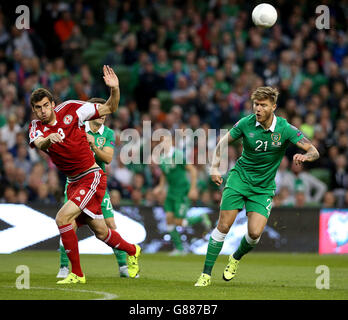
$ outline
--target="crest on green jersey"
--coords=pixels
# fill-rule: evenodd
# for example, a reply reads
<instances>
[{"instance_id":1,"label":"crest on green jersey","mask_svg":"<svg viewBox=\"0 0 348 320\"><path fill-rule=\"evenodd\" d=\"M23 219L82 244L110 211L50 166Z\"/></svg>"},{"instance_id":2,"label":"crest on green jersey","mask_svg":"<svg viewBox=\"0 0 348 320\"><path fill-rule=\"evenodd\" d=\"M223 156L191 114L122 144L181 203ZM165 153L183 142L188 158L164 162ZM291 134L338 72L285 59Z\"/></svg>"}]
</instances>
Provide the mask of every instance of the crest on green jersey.
<instances>
[{"instance_id":1,"label":"crest on green jersey","mask_svg":"<svg viewBox=\"0 0 348 320\"><path fill-rule=\"evenodd\" d=\"M281 134L279 133L272 133L271 135L271 139L275 142L279 142L279 141L281 138Z\"/></svg>"},{"instance_id":2,"label":"crest on green jersey","mask_svg":"<svg viewBox=\"0 0 348 320\"><path fill-rule=\"evenodd\" d=\"M272 142L273 140L272 145L275 146L279 147L281 144L280 140L281 138L281 134L279 133L272 133L271 136Z\"/></svg>"},{"instance_id":3,"label":"crest on green jersey","mask_svg":"<svg viewBox=\"0 0 348 320\"><path fill-rule=\"evenodd\" d=\"M104 146L105 142L106 142L106 138L104 137L98 137L96 140L98 146Z\"/></svg>"}]
</instances>

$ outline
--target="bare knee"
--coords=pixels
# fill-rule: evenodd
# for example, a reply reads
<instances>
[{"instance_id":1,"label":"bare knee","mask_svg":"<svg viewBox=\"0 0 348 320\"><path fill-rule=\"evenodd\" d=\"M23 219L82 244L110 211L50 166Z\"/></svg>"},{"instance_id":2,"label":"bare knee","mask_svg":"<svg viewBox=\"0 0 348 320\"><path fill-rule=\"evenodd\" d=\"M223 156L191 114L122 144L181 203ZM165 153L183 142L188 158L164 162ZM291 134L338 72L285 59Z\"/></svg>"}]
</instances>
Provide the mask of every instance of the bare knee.
<instances>
[{"instance_id":1,"label":"bare knee","mask_svg":"<svg viewBox=\"0 0 348 320\"><path fill-rule=\"evenodd\" d=\"M217 227L218 230L222 233L226 234L228 233L230 229L230 225L226 222L222 221L219 221Z\"/></svg>"},{"instance_id":2,"label":"bare knee","mask_svg":"<svg viewBox=\"0 0 348 320\"><path fill-rule=\"evenodd\" d=\"M175 223L174 215L171 213L167 213L166 216L166 221L167 225L174 225Z\"/></svg>"},{"instance_id":3,"label":"bare knee","mask_svg":"<svg viewBox=\"0 0 348 320\"><path fill-rule=\"evenodd\" d=\"M182 226L183 224L183 219L181 219L175 218L174 220L174 224L177 226Z\"/></svg>"},{"instance_id":4,"label":"bare knee","mask_svg":"<svg viewBox=\"0 0 348 320\"><path fill-rule=\"evenodd\" d=\"M263 232L255 231L249 231L248 233L249 237L253 240L256 240L260 238L262 233Z\"/></svg>"},{"instance_id":5,"label":"bare knee","mask_svg":"<svg viewBox=\"0 0 348 320\"><path fill-rule=\"evenodd\" d=\"M102 241L103 241L107 238L108 234L108 228L104 229L98 229L94 230L94 231L96 238Z\"/></svg>"},{"instance_id":6,"label":"bare knee","mask_svg":"<svg viewBox=\"0 0 348 320\"><path fill-rule=\"evenodd\" d=\"M55 219L55 221L57 225L57 226L61 226L65 225L69 223L67 218L62 214L60 214L58 213Z\"/></svg>"},{"instance_id":7,"label":"bare knee","mask_svg":"<svg viewBox=\"0 0 348 320\"><path fill-rule=\"evenodd\" d=\"M109 218L105 219L105 220L107 227L113 230L116 230L116 226L115 222L113 218Z\"/></svg>"}]
</instances>

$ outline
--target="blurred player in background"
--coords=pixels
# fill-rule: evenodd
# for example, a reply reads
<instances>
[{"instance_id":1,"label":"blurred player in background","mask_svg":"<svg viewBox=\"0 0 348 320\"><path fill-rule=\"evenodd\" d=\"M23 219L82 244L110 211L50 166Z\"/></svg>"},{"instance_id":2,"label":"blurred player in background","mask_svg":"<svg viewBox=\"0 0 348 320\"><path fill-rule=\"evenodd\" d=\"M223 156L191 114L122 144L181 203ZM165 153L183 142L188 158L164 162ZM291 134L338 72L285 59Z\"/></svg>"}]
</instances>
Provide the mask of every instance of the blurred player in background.
<instances>
[{"instance_id":1,"label":"blurred player in background","mask_svg":"<svg viewBox=\"0 0 348 320\"><path fill-rule=\"evenodd\" d=\"M77 238L73 225L88 224L98 238L110 246L127 252L129 256L128 263L128 269L130 277L135 277L139 271L138 259L141 250L139 246L127 242L114 230L107 227L101 209L101 205L106 189L106 176L104 172L96 163L84 129L84 121L93 120L116 111L118 107L120 96L119 81L113 70L108 66L103 66L103 78L105 83L110 89L110 96L105 104L101 104L72 100L67 101L55 107L52 95L48 90L41 88L34 91L30 99L32 110L38 119L31 122L29 129L30 146L35 147L47 153L55 164L68 178L67 196L68 200L57 213L56 221L61 237L62 242L71 263L72 271L66 278L57 282L57 284L85 283L86 279L81 269Z\"/></svg>"},{"instance_id":2,"label":"blurred player in background","mask_svg":"<svg viewBox=\"0 0 348 320\"><path fill-rule=\"evenodd\" d=\"M95 160L101 169L105 172L105 165L111 163L114 153L115 142L114 131L104 125L106 117L105 115L100 118L85 122L85 130L87 134L87 139L94 154ZM101 206L102 212L107 226L111 229L116 230L116 226L114 218L113 209L108 191L106 191ZM121 277L129 277L127 262L127 255L125 251L120 250L113 248L114 253L119 266L119 273ZM66 278L69 273L69 260L62 243L60 245L60 269L57 275L57 278ZM93 103L105 104L107 100L100 98L93 98L87 101ZM66 182L65 191L65 199L64 203L68 201L66 192L68 185Z\"/></svg>"},{"instance_id":3,"label":"blurred player in background","mask_svg":"<svg viewBox=\"0 0 348 320\"><path fill-rule=\"evenodd\" d=\"M235 277L240 259L254 248L259 241L270 214L275 188L275 176L280 163L290 142L307 152L304 154L294 154L293 161L298 164L307 161L314 161L320 157L317 150L311 143L297 128L289 124L284 118L278 117L274 114L278 95L278 91L271 87L259 87L251 95L254 113L241 119L234 126L219 142L215 150L211 170L212 181L219 185L223 182L219 170L221 155L227 152L226 146L230 142L243 138L243 152L236 164L230 171L222 196L220 207L220 213L217 227L213 230L209 242L203 272L194 286L207 286L211 284L211 272L217 258L223 246L224 240L238 213L245 206L248 219L248 230L235 253L229 256L229 261L223 273L223 279L229 281Z\"/></svg>"},{"instance_id":4,"label":"blurred player in background","mask_svg":"<svg viewBox=\"0 0 348 320\"><path fill-rule=\"evenodd\" d=\"M169 255L182 255L186 254L183 245L180 234L175 227L179 226L185 227L194 225L198 223L203 223L207 231L211 229L211 223L209 217L205 214L199 216L185 217L190 206L190 200L197 200L198 196L197 183L197 171L194 165L186 163L185 157L182 151L176 148L171 136L163 136L161 140L164 148L164 155L161 156L159 165L162 172L160 178L160 182L153 192L157 195L164 190L167 182L168 188L164 206L164 210L166 214L167 230L169 233L175 249ZM187 176L188 171L190 176L190 182Z\"/></svg>"}]
</instances>

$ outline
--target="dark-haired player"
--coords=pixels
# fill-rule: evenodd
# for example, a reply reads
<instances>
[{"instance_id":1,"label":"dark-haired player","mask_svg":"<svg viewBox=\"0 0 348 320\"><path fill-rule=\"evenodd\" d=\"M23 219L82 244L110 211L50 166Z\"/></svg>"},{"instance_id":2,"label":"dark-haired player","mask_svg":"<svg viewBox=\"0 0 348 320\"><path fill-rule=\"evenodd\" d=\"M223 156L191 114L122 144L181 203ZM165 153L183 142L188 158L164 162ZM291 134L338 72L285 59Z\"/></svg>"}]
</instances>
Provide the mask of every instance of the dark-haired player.
<instances>
[{"instance_id":1,"label":"dark-haired player","mask_svg":"<svg viewBox=\"0 0 348 320\"><path fill-rule=\"evenodd\" d=\"M33 92L30 99L32 110L38 119L31 122L29 130L30 145L42 150L48 154L56 166L68 177L69 185L67 189L68 200L57 213L56 220L64 247L71 263L72 271L66 278L57 282L57 284L85 283L86 279L81 269L78 247L78 240L73 225L74 223L81 224L86 223L94 232L97 238L103 241L111 247L125 251L129 254L128 267L130 276L135 277L139 272L138 259L141 250L139 246L128 243L114 230L107 227L101 211L101 203L106 191L106 176L102 169L96 164L93 153L89 145L86 135L84 123L87 120L92 120L117 111L120 95L118 78L112 69L108 66L103 66L103 73L104 82L110 89L110 98L103 104L71 100L56 106L51 94L48 90L40 88Z\"/></svg>"}]
</instances>

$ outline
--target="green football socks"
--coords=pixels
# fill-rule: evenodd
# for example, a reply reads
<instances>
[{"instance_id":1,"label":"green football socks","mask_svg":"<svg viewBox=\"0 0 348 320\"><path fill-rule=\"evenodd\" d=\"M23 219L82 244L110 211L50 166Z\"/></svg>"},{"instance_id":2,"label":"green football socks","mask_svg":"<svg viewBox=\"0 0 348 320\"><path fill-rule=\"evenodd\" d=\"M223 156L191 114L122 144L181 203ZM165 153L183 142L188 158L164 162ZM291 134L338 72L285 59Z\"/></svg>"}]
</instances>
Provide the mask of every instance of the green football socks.
<instances>
[{"instance_id":1,"label":"green football socks","mask_svg":"<svg viewBox=\"0 0 348 320\"><path fill-rule=\"evenodd\" d=\"M234 254L233 253L233 258L237 260L240 260L243 256L249 252L255 247L259 240L259 239L254 240L252 239L247 235L244 235L242 239L238 248Z\"/></svg>"},{"instance_id":2,"label":"green football socks","mask_svg":"<svg viewBox=\"0 0 348 320\"><path fill-rule=\"evenodd\" d=\"M212 270L215 263L219 254L220 254L226 235L218 230L216 227L212 232L209 240L206 257L203 270L203 273L210 275L211 275Z\"/></svg>"},{"instance_id":3,"label":"green football socks","mask_svg":"<svg viewBox=\"0 0 348 320\"><path fill-rule=\"evenodd\" d=\"M118 262L119 267L121 267L127 265L127 253L124 251L118 250L114 248L113 250L116 258Z\"/></svg>"},{"instance_id":4,"label":"green football socks","mask_svg":"<svg viewBox=\"0 0 348 320\"><path fill-rule=\"evenodd\" d=\"M176 249L180 251L183 251L183 246L180 234L179 233L174 226L174 229L169 232L172 241Z\"/></svg>"},{"instance_id":5,"label":"green football socks","mask_svg":"<svg viewBox=\"0 0 348 320\"><path fill-rule=\"evenodd\" d=\"M203 273L210 275L211 275L212 270L217 258L221 251L224 242L222 241L220 242L215 240L211 237L210 237L205 261L203 271Z\"/></svg>"},{"instance_id":6,"label":"green football socks","mask_svg":"<svg viewBox=\"0 0 348 320\"><path fill-rule=\"evenodd\" d=\"M69 259L66 253L65 249L63 245L60 245L60 265L61 269L63 267L69 267Z\"/></svg>"}]
</instances>

